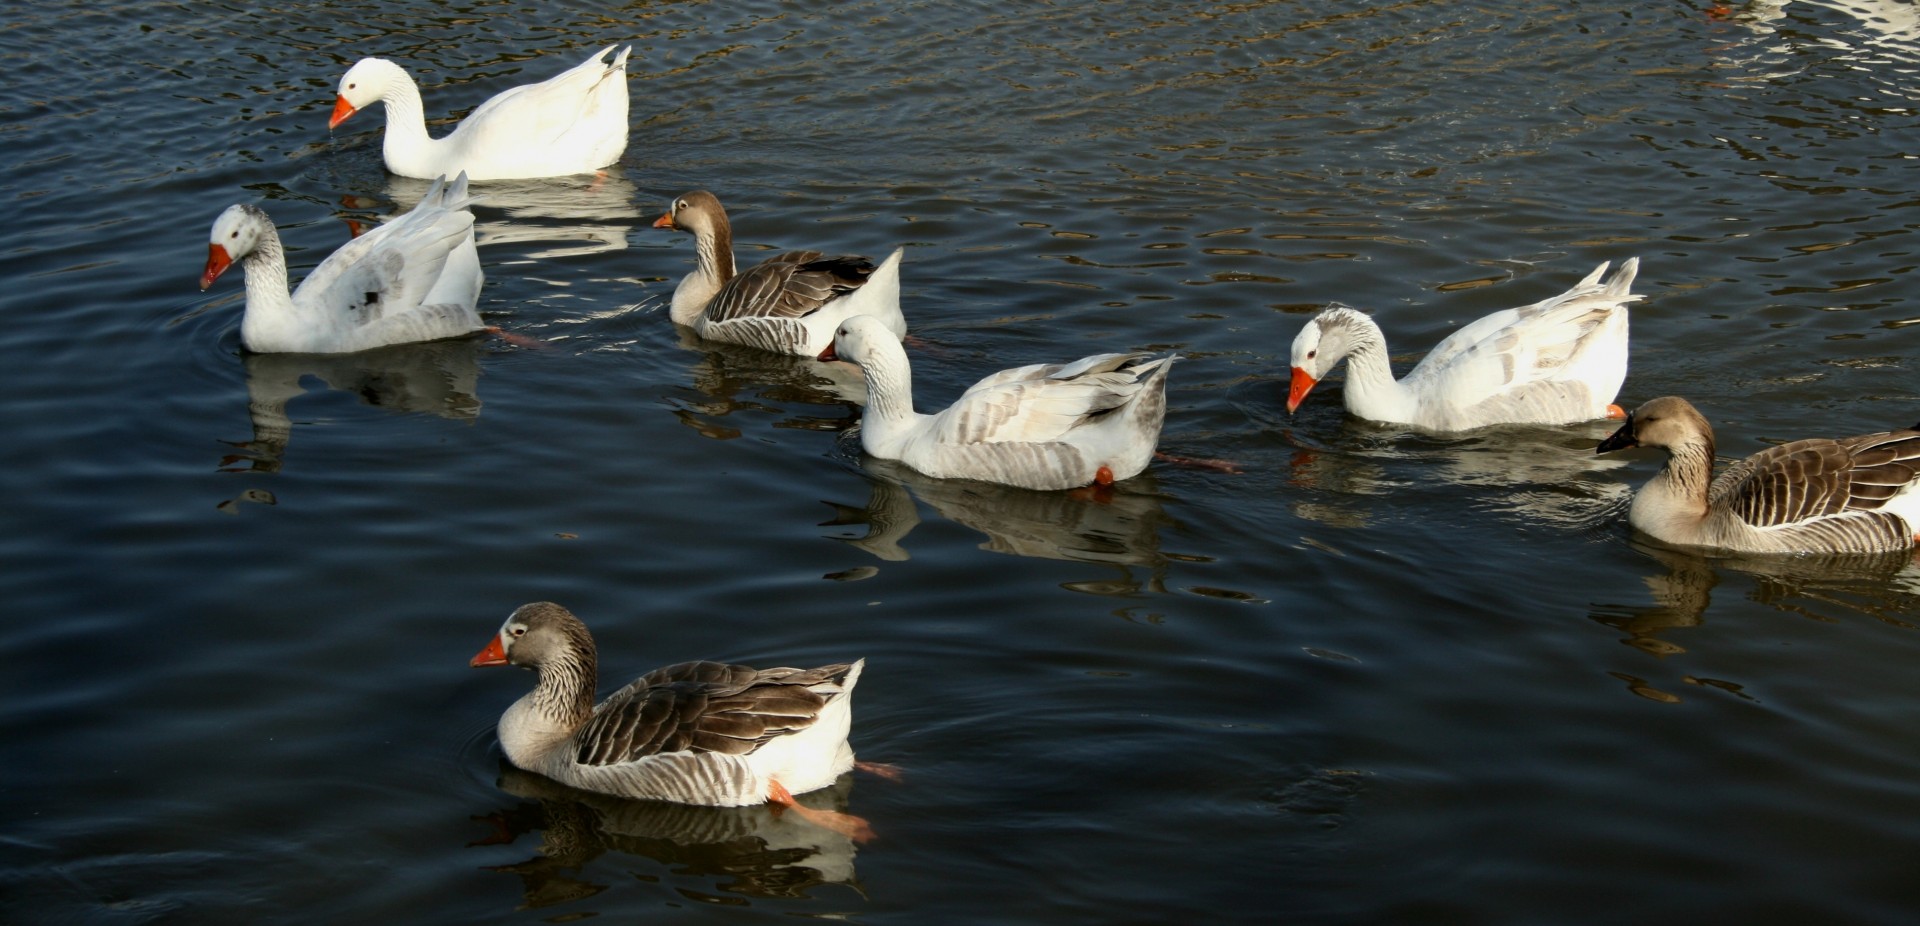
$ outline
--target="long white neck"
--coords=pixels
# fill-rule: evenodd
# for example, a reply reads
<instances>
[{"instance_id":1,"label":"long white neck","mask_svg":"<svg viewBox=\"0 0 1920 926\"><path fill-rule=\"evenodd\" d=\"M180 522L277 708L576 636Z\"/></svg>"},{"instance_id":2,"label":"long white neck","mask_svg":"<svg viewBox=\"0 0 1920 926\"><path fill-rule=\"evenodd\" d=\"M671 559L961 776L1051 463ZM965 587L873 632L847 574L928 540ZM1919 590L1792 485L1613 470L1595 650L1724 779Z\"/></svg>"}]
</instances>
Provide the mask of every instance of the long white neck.
<instances>
[{"instance_id":1,"label":"long white neck","mask_svg":"<svg viewBox=\"0 0 1920 926\"><path fill-rule=\"evenodd\" d=\"M242 342L248 349L258 351L289 350L288 344L297 340L304 328L298 308L289 291L289 280L284 251L280 238L270 222L266 222L252 251L241 259L246 295L241 331Z\"/></svg>"},{"instance_id":2,"label":"long white neck","mask_svg":"<svg viewBox=\"0 0 1920 926\"><path fill-rule=\"evenodd\" d=\"M383 156L390 169L403 175L418 177L430 167L427 161L428 152L437 142L429 136L425 122L423 102L417 84L403 69L393 66L382 98L387 122L383 144Z\"/></svg>"},{"instance_id":3,"label":"long white neck","mask_svg":"<svg viewBox=\"0 0 1920 926\"><path fill-rule=\"evenodd\" d=\"M696 268L683 279L675 290L670 309L670 318L674 323L685 326L693 325L717 293L736 273L730 230L722 228L717 230L695 232Z\"/></svg>"},{"instance_id":4,"label":"long white neck","mask_svg":"<svg viewBox=\"0 0 1920 926\"><path fill-rule=\"evenodd\" d=\"M902 343L889 337L870 337L865 342L867 348L857 360L867 380L868 400L861 422L862 445L871 455L897 460L901 448L912 434L921 416L914 411L910 362Z\"/></svg>"},{"instance_id":5,"label":"long white neck","mask_svg":"<svg viewBox=\"0 0 1920 926\"><path fill-rule=\"evenodd\" d=\"M534 689L514 703L502 716L498 728L500 742L510 761L522 768L536 769L545 755L568 740L591 715L596 667L593 656L588 654L585 659L573 658L557 659L537 667L539 681Z\"/></svg>"},{"instance_id":6,"label":"long white neck","mask_svg":"<svg viewBox=\"0 0 1920 926\"><path fill-rule=\"evenodd\" d=\"M1382 331L1370 317L1355 315L1350 322L1351 349L1346 359L1348 369L1344 391L1344 401L1349 411L1360 417L1380 421L1410 421L1416 402L1410 391L1393 377Z\"/></svg>"}]
</instances>

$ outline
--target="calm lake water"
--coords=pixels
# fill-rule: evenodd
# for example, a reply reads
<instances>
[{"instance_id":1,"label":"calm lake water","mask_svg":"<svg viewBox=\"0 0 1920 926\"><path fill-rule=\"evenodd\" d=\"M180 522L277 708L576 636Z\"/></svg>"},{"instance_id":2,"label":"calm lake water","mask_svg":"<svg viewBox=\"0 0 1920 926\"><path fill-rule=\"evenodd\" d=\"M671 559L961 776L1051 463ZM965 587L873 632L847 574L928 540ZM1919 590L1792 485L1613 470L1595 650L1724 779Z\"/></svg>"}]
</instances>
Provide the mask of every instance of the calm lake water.
<instances>
[{"instance_id":1,"label":"calm lake water","mask_svg":"<svg viewBox=\"0 0 1920 926\"><path fill-rule=\"evenodd\" d=\"M1920 13L1911 2L1367 2L289 3L15 4L0 38L0 125L10 220L0 232L7 632L0 636L0 922L21 923L791 922L793 915L886 923L1911 923L1920 913L1920 571L1907 561L1721 562L1646 547L1624 523L1627 498L1658 466L1652 455L1592 456L1607 423L1432 438L1349 420L1335 378L1286 415L1287 347L1310 313L1335 300L1375 312L1402 368L1465 320L1559 292L1602 261L1642 258L1625 403L1684 393L1714 421L1729 458L1790 438L1875 431L1920 420L1920 303L1902 293L1920 259ZM648 227L673 195L703 187L731 207L740 249L908 250L903 279L922 407L936 407L991 370L1121 348L1178 352L1163 450L1236 462L1240 474L1158 464L1107 501L934 481L861 457L852 387L821 364L699 344L667 323L664 300L693 261L688 237ZM197 291L210 222L229 203L260 203L282 227L297 279L363 223L411 205L423 186L384 174L376 112L326 132L337 77L363 55L398 58L419 78L436 130L507 85L547 77L611 41L631 41L632 145L609 177L482 185L483 313L536 347L494 338L333 358L243 356L238 280ZM900 782L856 775L811 799L868 817L880 838L861 847L763 810L692 809L600 800L503 768L492 725L532 676L466 666L513 606L546 598L571 606L597 633L606 690L654 666L695 657L805 666L866 656L853 737L862 758L900 766Z\"/></svg>"}]
</instances>

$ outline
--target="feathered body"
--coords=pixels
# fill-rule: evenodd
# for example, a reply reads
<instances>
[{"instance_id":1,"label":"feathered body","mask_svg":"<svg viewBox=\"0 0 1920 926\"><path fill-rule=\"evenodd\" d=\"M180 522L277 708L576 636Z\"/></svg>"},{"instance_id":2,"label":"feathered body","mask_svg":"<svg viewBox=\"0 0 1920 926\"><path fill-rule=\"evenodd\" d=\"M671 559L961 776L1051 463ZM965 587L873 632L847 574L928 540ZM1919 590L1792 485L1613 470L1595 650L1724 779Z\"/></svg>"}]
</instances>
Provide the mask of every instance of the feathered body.
<instances>
[{"instance_id":1,"label":"feathered body","mask_svg":"<svg viewBox=\"0 0 1920 926\"><path fill-rule=\"evenodd\" d=\"M522 606L510 616L492 642L471 661L474 666L514 664L538 671L537 687L508 708L499 721L499 740L510 763L574 787L631 798L720 806L741 806L765 802L773 795L775 781L792 795L825 787L852 768L855 759L847 740L851 719L851 696L865 661L806 670L790 668L761 669L704 661L682 663L651 671L595 705L596 647L584 624L560 605L543 602Z\"/></svg>"},{"instance_id":2,"label":"feathered body","mask_svg":"<svg viewBox=\"0 0 1920 926\"><path fill-rule=\"evenodd\" d=\"M949 407L935 414L919 414L913 410L911 370L904 348L883 323L865 315L843 321L830 348L820 359L842 359L859 364L868 381L869 400L859 428L863 449L872 456L899 461L931 477L973 479L1040 490L1063 489L1126 479L1144 470L1153 457L1166 412L1165 384L1174 356L1156 357L1143 353L1107 353L1064 364L1040 364L1006 370L978 381Z\"/></svg>"},{"instance_id":3,"label":"feathered body","mask_svg":"<svg viewBox=\"0 0 1920 926\"><path fill-rule=\"evenodd\" d=\"M1769 447L1713 476L1714 440L1710 424L1686 399L1668 396L1651 400L1630 413L1621 428L1596 448L1601 453L1637 446L1662 448L1669 454L1666 465L1635 496L1628 519L1635 527L1666 544L1742 553L1874 553L1909 549L1915 545L1920 508L1920 430L1905 429L1840 439L1805 439Z\"/></svg>"},{"instance_id":4,"label":"feathered body","mask_svg":"<svg viewBox=\"0 0 1920 926\"><path fill-rule=\"evenodd\" d=\"M616 162L624 151L628 140L628 93L625 67L631 49L609 45L580 64L546 81L510 88L473 109L446 137L435 139L428 134L418 85L401 66L382 58L362 58L341 79L330 128L375 102L385 102L387 121L382 150L387 170L402 176L425 179L464 171L473 181L549 177L593 171Z\"/></svg>"},{"instance_id":5,"label":"feathered body","mask_svg":"<svg viewBox=\"0 0 1920 926\"><path fill-rule=\"evenodd\" d=\"M1291 348L1292 378L1288 407L1293 412L1311 388L1344 358L1349 362L1344 394L1347 410L1358 417L1446 433L1506 423L1555 424L1609 417L1628 365L1628 304L1640 298L1628 292L1638 270L1638 258L1630 258L1605 282L1606 262L1565 293L1534 304L1496 312L1472 322L1443 340L1404 379L1394 380L1382 331L1370 317L1347 307L1326 308L1298 334Z\"/></svg>"},{"instance_id":6,"label":"feathered body","mask_svg":"<svg viewBox=\"0 0 1920 926\"><path fill-rule=\"evenodd\" d=\"M830 256L815 250L786 251L736 273L730 222L718 199L707 191L695 191L676 198L654 226L691 232L696 243L696 268L675 287L669 315L674 323L692 328L701 337L786 354L816 357L830 344L839 323L855 315L870 315L882 320L898 340L906 335L906 323L900 307L899 267L904 251L898 248L877 267L862 256Z\"/></svg>"},{"instance_id":7,"label":"feathered body","mask_svg":"<svg viewBox=\"0 0 1920 926\"><path fill-rule=\"evenodd\" d=\"M465 176L448 183L439 178L414 209L347 242L308 273L298 289L289 294L285 252L271 218L255 205L232 205L219 216L211 230L208 261L200 285L205 290L234 262L241 263L247 295L241 330L242 345L254 352L346 353L384 346L468 335L484 329L476 304L484 280L475 245Z\"/></svg>"}]
</instances>

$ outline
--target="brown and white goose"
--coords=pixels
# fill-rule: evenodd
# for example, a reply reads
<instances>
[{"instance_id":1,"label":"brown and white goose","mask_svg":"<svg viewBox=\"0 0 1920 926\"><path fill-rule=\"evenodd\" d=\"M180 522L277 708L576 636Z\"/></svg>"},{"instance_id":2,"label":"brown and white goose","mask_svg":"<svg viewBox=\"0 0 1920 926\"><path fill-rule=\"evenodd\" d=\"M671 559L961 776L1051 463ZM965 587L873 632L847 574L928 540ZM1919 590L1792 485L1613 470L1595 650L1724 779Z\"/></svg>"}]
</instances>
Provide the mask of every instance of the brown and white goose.
<instances>
[{"instance_id":1,"label":"brown and white goose","mask_svg":"<svg viewBox=\"0 0 1920 926\"><path fill-rule=\"evenodd\" d=\"M516 664L538 672L537 686L504 712L497 727L502 748L511 764L577 788L625 797L717 806L742 806L768 802L792 805L791 795L826 787L855 765L848 739L852 694L865 660L807 670L788 668L761 669L704 661L682 663L651 671L594 705L598 650L586 626L563 606L539 601L514 610L491 642L469 663L475 667ZM843 832L864 833L864 822L791 805L809 819Z\"/></svg>"},{"instance_id":2,"label":"brown and white goose","mask_svg":"<svg viewBox=\"0 0 1920 926\"><path fill-rule=\"evenodd\" d=\"M1714 438L1708 421L1686 399L1671 396L1652 399L1628 414L1625 424L1596 448L1597 454L1638 446L1666 449L1667 465L1634 496L1629 523L1662 543L1744 553L1871 553L1904 550L1915 546L1920 511L1920 429L1904 429L1839 439L1806 439L1770 447L1713 476Z\"/></svg>"},{"instance_id":3,"label":"brown and white goose","mask_svg":"<svg viewBox=\"0 0 1920 926\"><path fill-rule=\"evenodd\" d=\"M778 353L815 357L831 344L838 325L848 317L864 314L879 318L897 339L905 338L907 327L900 305L899 268L904 249L897 249L876 268L866 257L829 255L813 250L786 251L736 273L730 222L718 199L708 191L694 191L676 198L653 226L686 231L695 237L697 265L675 288L669 318L708 339L745 345Z\"/></svg>"}]
</instances>

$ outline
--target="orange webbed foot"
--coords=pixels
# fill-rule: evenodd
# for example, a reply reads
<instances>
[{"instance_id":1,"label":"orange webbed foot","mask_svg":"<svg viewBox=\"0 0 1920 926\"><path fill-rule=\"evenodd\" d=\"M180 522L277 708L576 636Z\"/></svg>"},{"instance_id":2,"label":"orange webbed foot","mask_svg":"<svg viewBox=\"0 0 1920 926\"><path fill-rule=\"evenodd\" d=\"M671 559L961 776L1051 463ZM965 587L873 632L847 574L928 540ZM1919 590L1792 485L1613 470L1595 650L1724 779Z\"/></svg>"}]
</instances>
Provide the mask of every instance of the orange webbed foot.
<instances>
[{"instance_id":1,"label":"orange webbed foot","mask_svg":"<svg viewBox=\"0 0 1920 926\"><path fill-rule=\"evenodd\" d=\"M1218 458L1206 458L1178 456L1156 451L1155 455L1156 459L1170 464L1210 470L1227 474L1238 475L1244 472L1243 468L1232 461Z\"/></svg>"},{"instance_id":2,"label":"orange webbed foot","mask_svg":"<svg viewBox=\"0 0 1920 926\"><path fill-rule=\"evenodd\" d=\"M875 834L865 819L854 815L835 811L819 810L799 804L788 790L777 781L770 781L768 802L774 804L776 811L790 810L812 824L847 837L858 845L873 841Z\"/></svg>"},{"instance_id":3,"label":"orange webbed foot","mask_svg":"<svg viewBox=\"0 0 1920 926\"><path fill-rule=\"evenodd\" d=\"M891 782L900 783L904 777L904 769L896 764L886 763L855 761L854 770L877 776Z\"/></svg>"}]
</instances>

